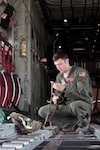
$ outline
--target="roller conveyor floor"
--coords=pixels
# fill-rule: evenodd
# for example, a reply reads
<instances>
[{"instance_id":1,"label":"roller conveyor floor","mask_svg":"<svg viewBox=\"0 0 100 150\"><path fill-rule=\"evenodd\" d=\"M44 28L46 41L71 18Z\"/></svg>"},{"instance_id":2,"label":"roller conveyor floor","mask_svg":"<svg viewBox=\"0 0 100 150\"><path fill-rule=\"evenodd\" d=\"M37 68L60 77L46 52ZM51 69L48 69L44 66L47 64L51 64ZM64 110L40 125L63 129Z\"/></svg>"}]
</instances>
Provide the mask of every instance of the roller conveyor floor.
<instances>
[{"instance_id":1,"label":"roller conveyor floor","mask_svg":"<svg viewBox=\"0 0 100 150\"><path fill-rule=\"evenodd\" d=\"M21 135L15 134L11 139L11 137L7 139L1 139L0 142L0 150L87 150L100 149L100 125L95 124L91 124L90 127L90 131L84 134L80 133L81 134L71 133L73 132L68 132L62 135L61 134L55 135L53 134L51 130L48 129L44 130L39 130L35 132L31 133L27 135Z\"/></svg>"},{"instance_id":2,"label":"roller conveyor floor","mask_svg":"<svg viewBox=\"0 0 100 150\"><path fill-rule=\"evenodd\" d=\"M56 135L51 137L43 142L34 149L37 150L87 150L100 149L100 125L95 124L91 124L90 127L90 131L84 134L82 133L78 134L70 132L67 132L63 135Z\"/></svg>"}]
</instances>

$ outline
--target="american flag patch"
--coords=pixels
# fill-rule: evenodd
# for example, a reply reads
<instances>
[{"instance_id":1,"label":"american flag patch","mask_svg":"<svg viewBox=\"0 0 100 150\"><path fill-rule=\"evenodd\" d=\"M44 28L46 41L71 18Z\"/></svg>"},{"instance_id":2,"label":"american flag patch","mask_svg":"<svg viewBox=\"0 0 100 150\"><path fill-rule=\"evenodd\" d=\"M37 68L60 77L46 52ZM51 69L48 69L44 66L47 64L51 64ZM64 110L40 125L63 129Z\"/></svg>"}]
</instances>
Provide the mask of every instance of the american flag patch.
<instances>
[{"instance_id":1,"label":"american flag patch","mask_svg":"<svg viewBox=\"0 0 100 150\"><path fill-rule=\"evenodd\" d=\"M84 77L86 76L86 73L85 72L81 72L80 71L79 76Z\"/></svg>"}]
</instances>

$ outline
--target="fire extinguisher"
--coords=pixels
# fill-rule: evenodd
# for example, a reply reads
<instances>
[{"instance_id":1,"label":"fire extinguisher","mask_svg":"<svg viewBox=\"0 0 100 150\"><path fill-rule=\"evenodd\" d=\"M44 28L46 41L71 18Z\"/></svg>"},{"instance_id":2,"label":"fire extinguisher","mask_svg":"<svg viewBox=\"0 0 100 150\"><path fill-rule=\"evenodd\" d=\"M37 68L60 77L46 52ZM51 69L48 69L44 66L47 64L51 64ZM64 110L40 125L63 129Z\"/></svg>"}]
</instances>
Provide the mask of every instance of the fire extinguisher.
<instances>
[{"instance_id":1,"label":"fire extinguisher","mask_svg":"<svg viewBox=\"0 0 100 150\"><path fill-rule=\"evenodd\" d=\"M20 52L21 57L22 56L26 56L27 54L27 43L24 37L21 39Z\"/></svg>"}]
</instances>

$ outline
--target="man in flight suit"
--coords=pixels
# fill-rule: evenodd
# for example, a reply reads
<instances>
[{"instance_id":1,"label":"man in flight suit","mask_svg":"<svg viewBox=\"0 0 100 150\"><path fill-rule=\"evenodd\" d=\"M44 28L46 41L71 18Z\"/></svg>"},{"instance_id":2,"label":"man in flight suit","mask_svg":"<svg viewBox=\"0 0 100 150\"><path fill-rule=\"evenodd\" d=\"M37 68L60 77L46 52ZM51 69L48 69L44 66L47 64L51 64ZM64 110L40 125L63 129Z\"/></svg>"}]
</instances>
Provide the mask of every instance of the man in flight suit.
<instances>
[{"instance_id":1,"label":"man in flight suit","mask_svg":"<svg viewBox=\"0 0 100 150\"><path fill-rule=\"evenodd\" d=\"M53 102L50 107L50 116L55 110L55 108L58 102L58 108L55 114L52 119L52 121L54 125L58 125L63 131L65 128L66 132L68 128L71 124L73 128L74 126L74 131L78 133L80 132L84 132L88 131L91 118L91 116L93 108L93 97L92 92L91 81L88 72L84 69L80 67L71 66L69 62L69 58L67 54L64 52L60 50L55 53L53 57L54 64L58 70L59 72L56 78L56 80L55 82L51 82L51 86L52 86L54 92L52 94L52 102ZM48 111L48 105L46 105L41 107L40 108L38 114L43 118L45 118ZM74 125L74 124L77 124L76 128ZM62 100L62 103L59 102Z\"/></svg>"}]
</instances>

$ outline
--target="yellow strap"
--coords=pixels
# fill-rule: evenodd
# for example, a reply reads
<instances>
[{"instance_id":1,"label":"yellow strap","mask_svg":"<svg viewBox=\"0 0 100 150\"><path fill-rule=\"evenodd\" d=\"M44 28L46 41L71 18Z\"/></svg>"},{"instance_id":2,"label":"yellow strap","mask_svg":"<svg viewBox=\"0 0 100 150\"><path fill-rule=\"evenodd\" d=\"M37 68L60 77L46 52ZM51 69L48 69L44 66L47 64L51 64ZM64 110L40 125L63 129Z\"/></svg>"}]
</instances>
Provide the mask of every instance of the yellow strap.
<instances>
[{"instance_id":1,"label":"yellow strap","mask_svg":"<svg viewBox=\"0 0 100 150\"><path fill-rule=\"evenodd\" d=\"M32 129L32 127L28 125L26 125L26 123L23 118L19 116L18 118L22 121L23 126L27 129Z\"/></svg>"}]
</instances>

